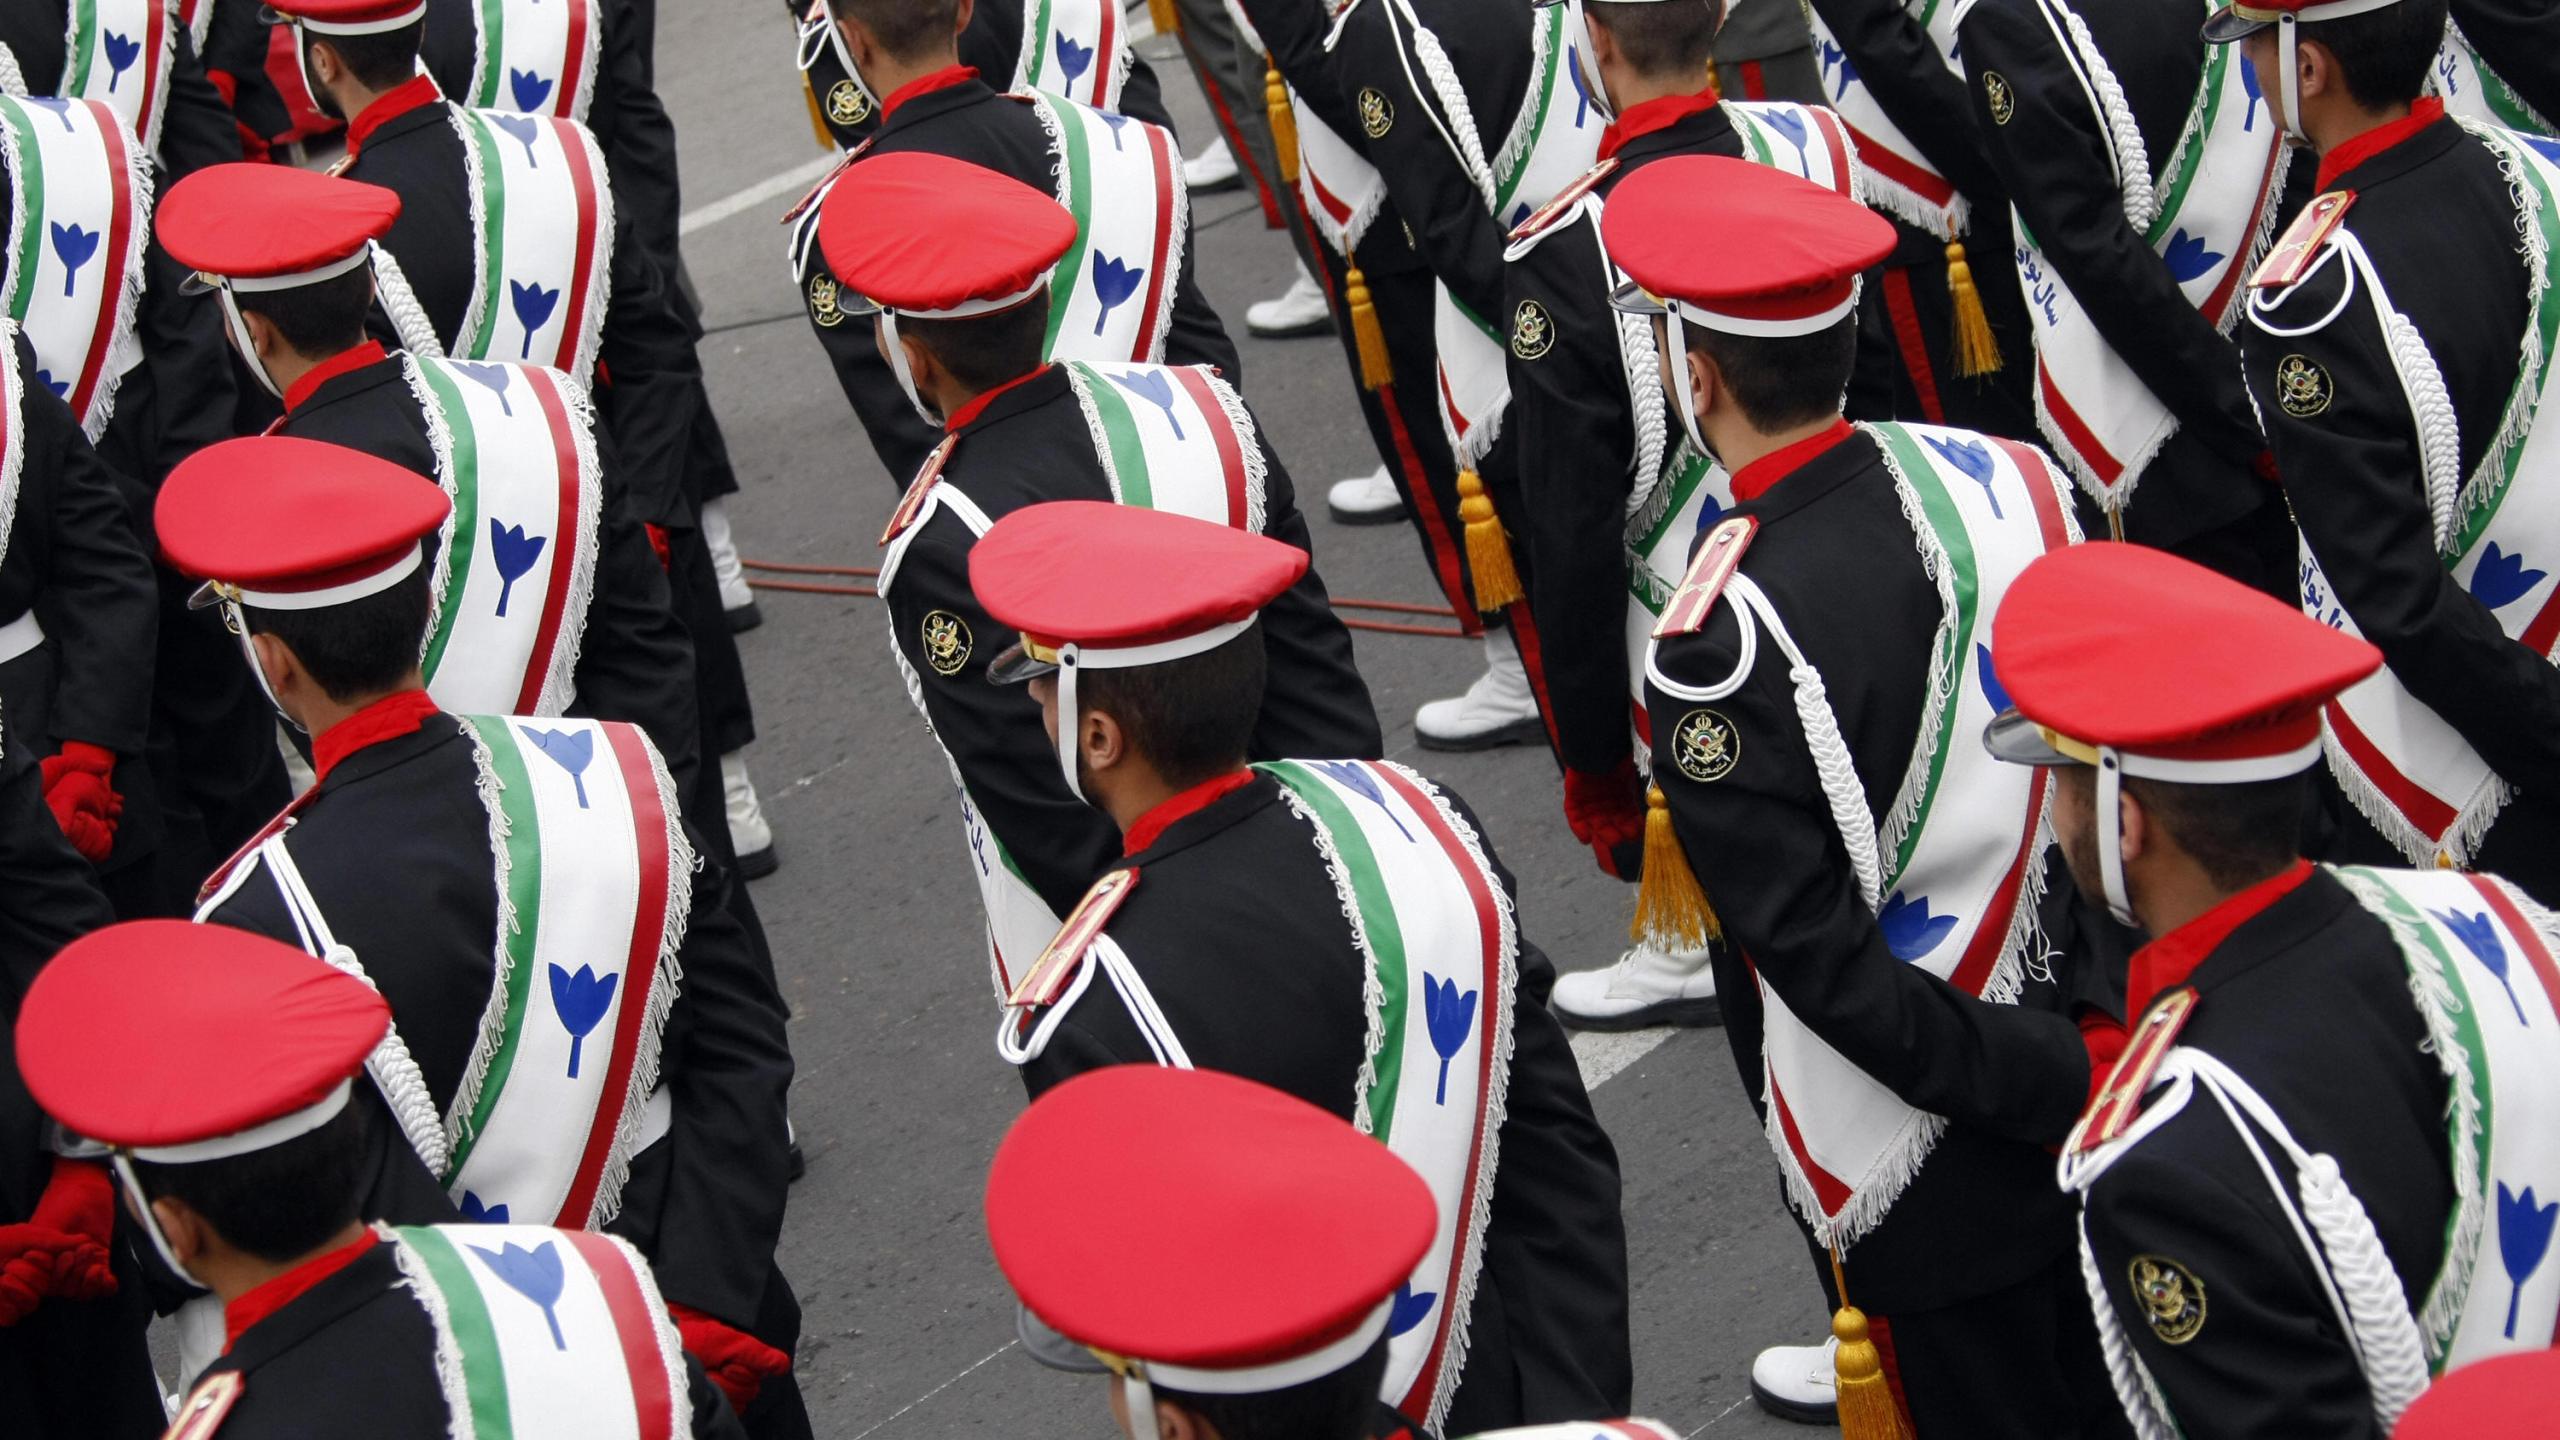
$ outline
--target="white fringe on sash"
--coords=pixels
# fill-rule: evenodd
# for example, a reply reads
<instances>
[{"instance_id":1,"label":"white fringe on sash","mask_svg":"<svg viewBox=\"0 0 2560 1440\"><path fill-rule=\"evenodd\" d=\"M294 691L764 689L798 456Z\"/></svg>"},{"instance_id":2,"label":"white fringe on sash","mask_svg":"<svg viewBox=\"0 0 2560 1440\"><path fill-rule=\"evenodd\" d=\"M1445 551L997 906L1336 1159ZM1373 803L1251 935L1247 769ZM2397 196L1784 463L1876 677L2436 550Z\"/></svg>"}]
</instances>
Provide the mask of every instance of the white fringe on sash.
<instances>
[{"instance_id":1,"label":"white fringe on sash","mask_svg":"<svg viewBox=\"0 0 2560 1440\"><path fill-rule=\"evenodd\" d=\"M617 1236L602 1236L629 1268L641 1294L644 1311L650 1319L657 1357L669 1380L668 1388L672 1407L670 1437L684 1437L692 1434L692 1403L680 1336L651 1268L631 1243Z\"/></svg>"},{"instance_id":2,"label":"white fringe on sash","mask_svg":"<svg viewBox=\"0 0 2560 1440\"><path fill-rule=\"evenodd\" d=\"M0 43L0 95L23 98L28 92L19 64L11 48L4 43Z\"/></svg>"},{"instance_id":3,"label":"white fringe on sash","mask_svg":"<svg viewBox=\"0 0 2560 1440\"><path fill-rule=\"evenodd\" d=\"M668 877L666 901L652 986L622 1111L616 1125L615 1138L597 1188L588 1228L599 1228L617 1216L648 1101L659 1081L663 1048L663 1031L684 977L680 951L689 927L694 872L699 862L686 837L674 783L663 758L635 726L633 733L642 740L664 819Z\"/></svg>"},{"instance_id":4,"label":"white fringe on sash","mask_svg":"<svg viewBox=\"0 0 2560 1440\"><path fill-rule=\"evenodd\" d=\"M15 322L0 315L0 351L10 352L0 356L0 559L5 559L14 531L19 499L26 445L25 429L24 390L25 378L13 350L20 329Z\"/></svg>"},{"instance_id":5,"label":"white fringe on sash","mask_svg":"<svg viewBox=\"0 0 2560 1440\"><path fill-rule=\"evenodd\" d=\"M1265 533L1267 520L1267 480L1268 464L1255 420L1238 391L1217 376L1213 368L1203 366L1204 379L1237 437L1245 477L1246 505L1245 528L1257 535Z\"/></svg>"},{"instance_id":6,"label":"white fringe on sash","mask_svg":"<svg viewBox=\"0 0 2560 1440\"><path fill-rule=\"evenodd\" d=\"M434 1363L447 1414L447 1440L476 1440L466 1364L458 1343L447 1302L419 1254L390 1227L377 1221L372 1228L377 1235L391 1244L401 1283L426 1313L435 1337Z\"/></svg>"},{"instance_id":7,"label":"white fringe on sash","mask_svg":"<svg viewBox=\"0 0 2560 1440\"><path fill-rule=\"evenodd\" d=\"M587 391L559 371L547 371L549 377L563 381L562 394L580 477L578 514L571 518L571 563L565 575L555 574L554 583L567 583L560 627L536 707L545 716L565 714L576 698L578 669L594 594L602 541L603 478L594 437L597 418Z\"/></svg>"},{"instance_id":8,"label":"white fringe on sash","mask_svg":"<svg viewBox=\"0 0 2560 1440\"><path fill-rule=\"evenodd\" d=\"M2489 446L2464 488L2462 509L2465 514L2493 499L2492 484L2510 454L2528 437L2541 397L2540 377L2546 359L2538 321L2541 306L2550 284L2547 236L2542 232L2536 199L2504 132L2457 120L2496 154L2515 206L2519 249L2529 275L2528 320L2520 347L2518 377Z\"/></svg>"},{"instance_id":9,"label":"white fringe on sash","mask_svg":"<svg viewBox=\"0 0 2560 1440\"><path fill-rule=\"evenodd\" d=\"M504 786L494 766L490 744L474 723L457 721L472 747L477 792L486 814L496 906L491 987L475 1040L445 1119L448 1156L457 1151L469 1134L470 1121L497 1054L505 1045L510 996L518 980L509 938L520 934L523 926L512 895L512 822L503 805ZM438 1174L439 1184L450 1182L451 1175Z\"/></svg>"},{"instance_id":10,"label":"white fringe on sash","mask_svg":"<svg viewBox=\"0 0 2560 1440\"><path fill-rule=\"evenodd\" d=\"M456 474L451 426L424 378L422 368L414 352L401 355L403 377L422 417L439 481L451 495ZM455 581L452 564L460 508L450 509L439 530L439 550L431 575L431 614L441 619L449 592ZM432 625L420 640L421 659L434 642L436 631ZM389 261L388 252L377 250L378 260Z\"/></svg>"},{"instance_id":11,"label":"white fringe on sash","mask_svg":"<svg viewBox=\"0 0 2560 1440\"><path fill-rule=\"evenodd\" d=\"M464 312L455 331L457 347L469 347L479 333L489 279L487 272L490 217L487 201L488 179L479 145L481 136L477 122L461 106L446 102L446 120L460 140L465 169L466 191L471 210L471 243L472 277Z\"/></svg>"},{"instance_id":12,"label":"white fringe on sash","mask_svg":"<svg viewBox=\"0 0 2560 1440\"><path fill-rule=\"evenodd\" d=\"M611 295L616 205L609 169L594 135L582 124L571 122L569 126L575 144L583 145L591 183L596 200L594 251L586 277L572 277L571 283L584 283L587 291L581 331L575 339L575 362L569 370L569 379L582 394L592 389L600 354L602 330ZM588 32L591 44L603 17L591 14Z\"/></svg>"},{"instance_id":13,"label":"white fringe on sash","mask_svg":"<svg viewBox=\"0 0 2560 1440\"><path fill-rule=\"evenodd\" d=\"M1507 133L1492 162L1492 170L1496 183L1525 163L1540 134L1540 125L1543 118L1536 86L1540 78L1546 75L1553 48L1549 22L1543 14L1533 13L1531 62L1529 69L1530 85Z\"/></svg>"}]
</instances>

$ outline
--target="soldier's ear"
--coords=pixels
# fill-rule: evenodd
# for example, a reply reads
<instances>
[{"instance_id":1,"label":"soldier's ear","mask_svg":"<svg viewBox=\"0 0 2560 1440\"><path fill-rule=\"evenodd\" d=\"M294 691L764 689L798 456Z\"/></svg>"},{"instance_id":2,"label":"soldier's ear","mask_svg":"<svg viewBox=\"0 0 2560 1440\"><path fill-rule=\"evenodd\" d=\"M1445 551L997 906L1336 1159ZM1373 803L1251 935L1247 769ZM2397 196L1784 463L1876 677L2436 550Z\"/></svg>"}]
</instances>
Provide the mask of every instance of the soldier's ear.
<instances>
[{"instance_id":1,"label":"soldier's ear","mask_svg":"<svg viewBox=\"0 0 2560 1440\"><path fill-rule=\"evenodd\" d=\"M173 1198L164 1197L150 1202L153 1216L176 1261L183 1267L189 1267L205 1250L209 1234L201 1216L184 1202Z\"/></svg>"},{"instance_id":2,"label":"soldier's ear","mask_svg":"<svg viewBox=\"0 0 2560 1440\"><path fill-rule=\"evenodd\" d=\"M1130 753L1126 733L1118 718L1106 711L1087 708L1078 719L1078 746L1088 770L1102 771L1125 761Z\"/></svg>"},{"instance_id":3,"label":"soldier's ear","mask_svg":"<svg viewBox=\"0 0 2560 1440\"><path fill-rule=\"evenodd\" d=\"M954 23L954 31L955 35L966 30L971 22L974 12L974 0L958 0L955 10Z\"/></svg>"}]
</instances>

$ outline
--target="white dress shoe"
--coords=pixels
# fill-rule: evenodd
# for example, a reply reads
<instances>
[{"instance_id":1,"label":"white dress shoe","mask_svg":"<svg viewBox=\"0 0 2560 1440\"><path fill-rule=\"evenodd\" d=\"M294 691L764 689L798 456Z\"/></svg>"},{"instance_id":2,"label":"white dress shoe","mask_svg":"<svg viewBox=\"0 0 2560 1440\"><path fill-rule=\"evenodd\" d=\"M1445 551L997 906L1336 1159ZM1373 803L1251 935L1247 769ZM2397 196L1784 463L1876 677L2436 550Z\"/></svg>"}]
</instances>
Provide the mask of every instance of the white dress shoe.
<instances>
[{"instance_id":1,"label":"white dress shoe","mask_svg":"<svg viewBox=\"0 0 2560 1440\"><path fill-rule=\"evenodd\" d=\"M1390 523L1403 519L1406 513L1405 504L1383 464L1373 473L1336 482L1327 491L1327 512L1336 523L1355 526Z\"/></svg>"},{"instance_id":2,"label":"white dress shoe","mask_svg":"<svg viewBox=\"0 0 2560 1440\"><path fill-rule=\"evenodd\" d=\"M1296 338L1332 333L1333 321L1322 286L1301 264L1290 286L1281 296L1251 304L1245 312L1248 332L1263 338Z\"/></svg>"},{"instance_id":3,"label":"white dress shoe","mask_svg":"<svg viewBox=\"0 0 2560 1440\"><path fill-rule=\"evenodd\" d=\"M1775 1416L1794 1422L1829 1426L1837 1424L1837 1385L1834 1356L1838 1341L1831 1338L1817 1345L1769 1347L1756 1356L1751 1373L1751 1393L1762 1409Z\"/></svg>"},{"instance_id":4,"label":"white dress shoe","mask_svg":"<svg viewBox=\"0 0 2560 1440\"><path fill-rule=\"evenodd\" d=\"M1579 1030L1622 1031L1669 1025L1700 1026L1719 1024L1722 1018L1706 947L1673 951L1642 943L1624 953L1614 965L1603 969L1566 973L1557 979L1549 1005L1565 1024Z\"/></svg>"},{"instance_id":5,"label":"white dress shoe","mask_svg":"<svg viewBox=\"0 0 2560 1440\"><path fill-rule=\"evenodd\" d=\"M1218 135L1196 155L1182 161L1182 171L1186 188L1193 194L1210 193L1233 188L1241 182L1240 168L1225 138Z\"/></svg>"},{"instance_id":6,"label":"white dress shoe","mask_svg":"<svg viewBox=\"0 0 2560 1440\"><path fill-rule=\"evenodd\" d=\"M721 756L727 824L737 858L739 874L746 879L759 879L774 873L779 866L772 829L762 813L760 801L745 765L742 750Z\"/></svg>"},{"instance_id":7,"label":"white dress shoe","mask_svg":"<svg viewBox=\"0 0 2560 1440\"><path fill-rule=\"evenodd\" d=\"M1425 703L1415 715L1416 738L1422 748L1443 751L1473 751L1542 741L1546 734L1526 672L1508 627L1485 631L1486 670L1459 696Z\"/></svg>"}]
</instances>

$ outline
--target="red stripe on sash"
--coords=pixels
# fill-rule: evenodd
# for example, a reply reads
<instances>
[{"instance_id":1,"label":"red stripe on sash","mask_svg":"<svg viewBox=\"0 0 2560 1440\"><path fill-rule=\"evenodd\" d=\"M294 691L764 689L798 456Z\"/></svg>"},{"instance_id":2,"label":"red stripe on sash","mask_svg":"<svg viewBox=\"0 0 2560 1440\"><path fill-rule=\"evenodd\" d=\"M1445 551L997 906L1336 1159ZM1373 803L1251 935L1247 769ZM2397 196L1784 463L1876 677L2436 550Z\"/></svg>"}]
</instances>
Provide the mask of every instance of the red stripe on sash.
<instances>
[{"instance_id":1,"label":"red stripe on sash","mask_svg":"<svg viewBox=\"0 0 2560 1440\"><path fill-rule=\"evenodd\" d=\"M2220 324L2250 266L2246 252L2234 257L2224 276L2199 309L2208 319ZM2279 161L2286 148L2282 142L2270 148L2266 169L2261 178L2258 198L2251 212L2250 224L2242 233L2247 236L2255 236L2268 206L2274 203L2273 188Z\"/></svg>"},{"instance_id":2,"label":"red stripe on sash","mask_svg":"<svg viewBox=\"0 0 2560 1440\"><path fill-rule=\"evenodd\" d=\"M1173 366L1173 375L1204 417L1214 441L1225 481L1231 529L1247 530L1251 525L1246 473L1239 440L1225 410L1211 390L1206 378L1196 366Z\"/></svg>"},{"instance_id":3,"label":"red stripe on sash","mask_svg":"<svg viewBox=\"0 0 2560 1440\"><path fill-rule=\"evenodd\" d=\"M1852 196L1855 175L1843 126L1826 109L1807 106L1807 111L1825 141L1832 170L1831 187L1845 197Z\"/></svg>"},{"instance_id":4,"label":"red stripe on sash","mask_svg":"<svg viewBox=\"0 0 2560 1440\"><path fill-rule=\"evenodd\" d=\"M1950 983L1967 994L1979 997L2008 942L2010 927L2004 918L2013 912L2026 875L2037 859L2034 843L2052 782L2051 771L2037 768L2024 830L2007 872L1990 899L1966 953L1948 979Z\"/></svg>"},{"instance_id":5,"label":"red stripe on sash","mask_svg":"<svg viewBox=\"0 0 2560 1440\"><path fill-rule=\"evenodd\" d=\"M1815 1194L1817 1202L1826 1216L1836 1216L1847 1204L1853 1193L1849 1187L1818 1164L1809 1154L1784 1096L1772 1075L1768 1089L1771 1103L1776 1107L1783 1135Z\"/></svg>"},{"instance_id":6,"label":"red stripe on sash","mask_svg":"<svg viewBox=\"0 0 2560 1440\"><path fill-rule=\"evenodd\" d=\"M1337 226L1346 227L1354 213L1353 208L1333 193L1322 181L1313 169L1302 166L1302 174L1313 189L1320 204Z\"/></svg>"},{"instance_id":7,"label":"red stripe on sash","mask_svg":"<svg viewBox=\"0 0 2560 1440\"><path fill-rule=\"evenodd\" d=\"M590 272L598 242L599 219L597 191L585 147L584 137L570 122L554 121L577 200L577 238L572 271L568 283L568 310L559 352L552 365L565 371L574 370L590 290ZM590 377L572 374L582 386L588 383Z\"/></svg>"},{"instance_id":8,"label":"red stripe on sash","mask_svg":"<svg viewBox=\"0 0 2560 1440\"><path fill-rule=\"evenodd\" d=\"M1925 333L1918 316L1907 269L1898 267L1884 270L1882 276L1886 308L1905 372L1913 385L1923 417L1930 424L1944 424L1944 410L1938 394Z\"/></svg>"},{"instance_id":9,"label":"red stripe on sash","mask_svg":"<svg viewBox=\"0 0 2560 1440\"><path fill-rule=\"evenodd\" d=\"M2547 659L2551 657L2555 642L2560 642L2560 591L2556 591L2537 614L2520 637L2520 642L2535 653Z\"/></svg>"},{"instance_id":10,"label":"red stripe on sash","mask_svg":"<svg viewBox=\"0 0 2560 1440\"><path fill-rule=\"evenodd\" d=\"M2053 481L2051 467L2043 455L2033 447L2016 441L1987 436L2006 454L2021 473L2038 520L2045 550L2050 552L2071 543Z\"/></svg>"},{"instance_id":11,"label":"red stripe on sash","mask_svg":"<svg viewBox=\"0 0 2560 1440\"><path fill-rule=\"evenodd\" d=\"M644 742L635 726L609 721L601 727L630 798L639 871L638 899L619 998L609 1075L577 1171L555 1224L580 1230L588 1223L600 1180L627 1101L640 1035L646 1019L669 902L667 819Z\"/></svg>"},{"instance_id":12,"label":"red stripe on sash","mask_svg":"<svg viewBox=\"0 0 2560 1440\"><path fill-rule=\"evenodd\" d=\"M583 85L593 78L583 73L587 27L590 23L589 0L566 0L569 10L561 80L555 94L553 115L562 119L575 119L574 102Z\"/></svg>"},{"instance_id":13,"label":"red stripe on sash","mask_svg":"<svg viewBox=\"0 0 2560 1440\"><path fill-rule=\"evenodd\" d=\"M1093 88L1089 103L1097 109L1109 109L1108 96L1109 79L1116 66L1110 62L1116 40L1116 31L1120 21L1118 0L1105 0L1099 5L1100 27L1093 60L1094 74Z\"/></svg>"},{"instance_id":14,"label":"red stripe on sash","mask_svg":"<svg viewBox=\"0 0 2560 1440\"><path fill-rule=\"evenodd\" d=\"M113 348L110 337L119 321L133 219L129 161L119 120L103 102L84 101L94 112L106 155L111 199L111 218L105 243L107 256L98 280L101 286L98 317L78 380L68 399L75 418L85 420L99 384L108 352ZM160 8L156 3L149 8L157 15Z\"/></svg>"},{"instance_id":15,"label":"red stripe on sash","mask_svg":"<svg viewBox=\"0 0 2560 1440\"><path fill-rule=\"evenodd\" d=\"M2037 382L2047 410L2071 448L2105 488L2111 489L2123 475L2123 464L2101 445L2054 383L2049 370L2039 361L2037 369Z\"/></svg>"},{"instance_id":16,"label":"red stripe on sash","mask_svg":"<svg viewBox=\"0 0 2560 1440\"><path fill-rule=\"evenodd\" d=\"M2355 765L2395 809L2433 840L2448 834L2458 817L2455 809L2404 775L2356 725L2340 704L2331 701L2324 712L2334 734Z\"/></svg>"},{"instance_id":17,"label":"red stripe on sash","mask_svg":"<svg viewBox=\"0 0 2560 1440\"><path fill-rule=\"evenodd\" d=\"M1481 1098L1490 1088L1496 1048L1490 1041L1490 1018L1497 1002L1494 991L1503 984L1500 912L1481 868L1448 824L1435 803L1401 771L1386 765L1364 767L1399 795L1415 811L1465 883L1478 919L1482 965L1479 979L1485 993L1479 1013L1487 1019L1487 1032L1479 1038L1479 1106L1469 1154L1467 1183L1458 1200L1459 1243L1454 1246L1430 1359L1397 1409L1418 1422L1427 1416L1443 1368L1458 1288L1456 1282L1464 1263L1468 1228L1475 1212L1478 1173L1486 1138Z\"/></svg>"},{"instance_id":18,"label":"red stripe on sash","mask_svg":"<svg viewBox=\"0 0 2560 1440\"><path fill-rule=\"evenodd\" d=\"M2546 996L2555 1008L2560 1008L2560 969L2537 930L2525 920L2505 891L2489 877L2474 874L2466 877L2481 894L2503 923L2523 944L2529 964L2542 984Z\"/></svg>"},{"instance_id":19,"label":"red stripe on sash","mask_svg":"<svg viewBox=\"0 0 2560 1440\"><path fill-rule=\"evenodd\" d=\"M658 1328L658 1310L650 1304L634 1270L631 1256L603 1235L581 1230L564 1230L561 1235L586 1263L597 1280L613 1323L628 1374L641 1440L674 1440L674 1404Z\"/></svg>"},{"instance_id":20,"label":"red stripe on sash","mask_svg":"<svg viewBox=\"0 0 2560 1440\"><path fill-rule=\"evenodd\" d=\"M1941 207L1949 205L1956 196L1956 188L1944 178L1892 151L1843 118L1842 123L1856 141L1859 160L1867 169L1912 192L1928 204Z\"/></svg>"},{"instance_id":21,"label":"red stripe on sash","mask_svg":"<svg viewBox=\"0 0 2560 1440\"><path fill-rule=\"evenodd\" d=\"M569 418L550 376L534 373L527 377L550 429L559 479L559 523L553 539L551 573L531 658L514 710L522 714L535 714L558 645L575 559L574 541L578 538L582 476Z\"/></svg>"},{"instance_id":22,"label":"red stripe on sash","mask_svg":"<svg viewBox=\"0 0 2560 1440\"><path fill-rule=\"evenodd\" d=\"M146 5L147 17L141 63L144 85L141 107L135 128L137 136L147 148L151 142L150 127L155 105L159 103L166 78L164 72L154 68L163 55L163 47L170 43L165 31L168 21L167 6L160 4ZM174 65L174 52L170 52L169 63Z\"/></svg>"},{"instance_id":23,"label":"red stripe on sash","mask_svg":"<svg viewBox=\"0 0 2560 1440\"><path fill-rule=\"evenodd\" d=\"M1168 284L1167 274L1173 249L1175 199L1170 133L1152 125L1142 125L1154 174L1157 208L1153 254L1135 351L1130 358L1137 363L1149 361L1156 352L1161 301ZM1106 5L1118 0L1105 0Z\"/></svg>"}]
</instances>

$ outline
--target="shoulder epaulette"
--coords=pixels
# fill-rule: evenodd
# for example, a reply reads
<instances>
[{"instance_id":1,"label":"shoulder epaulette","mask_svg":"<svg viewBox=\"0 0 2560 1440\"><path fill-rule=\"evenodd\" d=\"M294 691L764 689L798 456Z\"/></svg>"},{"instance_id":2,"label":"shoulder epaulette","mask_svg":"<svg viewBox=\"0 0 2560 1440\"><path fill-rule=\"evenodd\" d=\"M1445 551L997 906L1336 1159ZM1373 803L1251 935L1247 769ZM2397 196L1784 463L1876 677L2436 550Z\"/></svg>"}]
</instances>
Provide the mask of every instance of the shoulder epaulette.
<instances>
[{"instance_id":1,"label":"shoulder epaulette","mask_svg":"<svg viewBox=\"0 0 2560 1440\"><path fill-rule=\"evenodd\" d=\"M163 1436L163 1440L206 1440L216 1432L245 1389L244 1377L237 1371L225 1371L209 1376L190 1393Z\"/></svg>"},{"instance_id":2,"label":"shoulder epaulette","mask_svg":"<svg viewBox=\"0 0 2560 1440\"><path fill-rule=\"evenodd\" d=\"M2121 1136L2142 1111L2142 1101L2153 1076L2194 1011L2199 997L2192 987L2180 987L2157 1000L2142 1017L2103 1087L2096 1094L2079 1126L2070 1147L2073 1156L2088 1154Z\"/></svg>"},{"instance_id":3,"label":"shoulder epaulette","mask_svg":"<svg viewBox=\"0 0 2560 1440\"><path fill-rule=\"evenodd\" d=\"M1599 160L1595 165L1564 187L1559 193L1530 215L1509 233L1508 240L1515 242L1541 234L1574 208L1587 194L1618 167L1620 161L1612 157Z\"/></svg>"},{"instance_id":4,"label":"shoulder epaulette","mask_svg":"<svg viewBox=\"0 0 2560 1440\"><path fill-rule=\"evenodd\" d=\"M824 197L834 184L869 148L874 137L865 137L861 142L846 152L840 161L826 172L808 191L783 214L779 223L786 225L796 222Z\"/></svg>"},{"instance_id":5,"label":"shoulder epaulette","mask_svg":"<svg viewBox=\"0 0 2560 1440\"><path fill-rule=\"evenodd\" d=\"M1657 640L1694 633L1703 627L1725 585L1734 574L1758 527L1756 516L1733 515L1719 522L1700 544L1681 583L1663 609L1651 637Z\"/></svg>"},{"instance_id":6,"label":"shoulder epaulette","mask_svg":"<svg viewBox=\"0 0 2560 1440\"><path fill-rule=\"evenodd\" d=\"M1008 997L1008 1007L1018 1010L1051 1005L1065 992L1087 953L1135 887L1140 873L1136 867L1120 867L1106 872L1089 889Z\"/></svg>"},{"instance_id":7,"label":"shoulder epaulette","mask_svg":"<svg viewBox=\"0 0 2560 1440\"><path fill-rule=\"evenodd\" d=\"M2297 283L2309 274L2354 202L2357 192L2337 189L2320 194L2307 204L2253 273L2249 283L2253 290L2281 289Z\"/></svg>"},{"instance_id":8,"label":"shoulder epaulette","mask_svg":"<svg viewBox=\"0 0 2560 1440\"><path fill-rule=\"evenodd\" d=\"M956 444L957 435L948 435L938 444L915 475L880 537L879 546L885 548L911 527L922 513Z\"/></svg>"}]
</instances>

